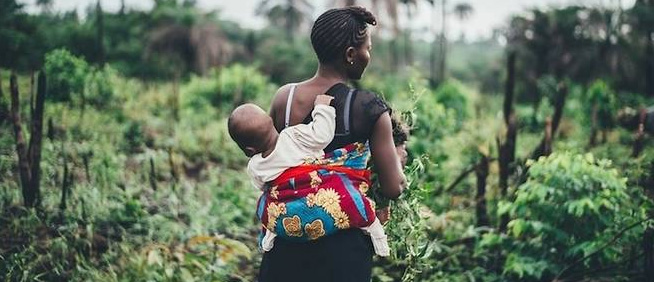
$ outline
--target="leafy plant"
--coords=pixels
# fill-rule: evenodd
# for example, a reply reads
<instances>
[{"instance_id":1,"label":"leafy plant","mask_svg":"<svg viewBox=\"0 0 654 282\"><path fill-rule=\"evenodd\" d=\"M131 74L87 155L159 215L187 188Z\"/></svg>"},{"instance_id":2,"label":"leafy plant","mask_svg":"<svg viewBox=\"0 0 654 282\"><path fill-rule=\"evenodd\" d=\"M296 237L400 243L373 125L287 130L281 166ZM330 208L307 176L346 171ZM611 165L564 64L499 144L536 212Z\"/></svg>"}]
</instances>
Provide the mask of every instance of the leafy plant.
<instances>
[{"instance_id":1,"label":"leafy plant","mask_svg":"<svg viewBox=\"0 0 654 282\"><path fill-rule=\"evenodd\" d=\"M611 161L596 159L590 154L578 155L567 153L556 153L548 157L543 157L529 164L529 177L526 183L517 188L514 202L501 202L498 213L510 215L509 230L504 242L507 256L504 266L504 273L508 278L524 280L547 280L571 274L561 272L576 261L583 260L574 270L580 272L603 266L620 264L630 252L628 245L615 243L613 237L619 235L619 242L630 242L637 239L642 230L642 226L619 233L621 228L643 219L644 215L634 198L642 200L642 194L626 189L626 179L619 176L617 170L611 167ZM489 234L481 245L494 241L497 235Z\"/></svg>"},{"instance_id":2,"label":"leafy plant","mask_svg":"<svg viewBox=\"0 0 654 282\"><path fill-rule=\"evenodd\" d=\"M45 55L45 70L48 75L48 86L49 92L46 97L55 101L70 101L74 98L80 98L83 93L87 75L90 69L86 61L72 54L67 49L56 49Z\"/></svg>"}]
</instances>

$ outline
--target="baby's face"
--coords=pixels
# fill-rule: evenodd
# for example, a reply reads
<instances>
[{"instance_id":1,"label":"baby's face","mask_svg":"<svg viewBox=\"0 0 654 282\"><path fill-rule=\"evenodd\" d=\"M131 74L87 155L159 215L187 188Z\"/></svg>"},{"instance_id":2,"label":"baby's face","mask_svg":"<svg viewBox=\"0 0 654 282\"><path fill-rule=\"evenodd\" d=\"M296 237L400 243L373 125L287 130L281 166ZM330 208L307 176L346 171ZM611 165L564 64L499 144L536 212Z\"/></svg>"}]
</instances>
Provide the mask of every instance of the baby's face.
<instances>
[{"instance_id":1,"label":"baby's face","mask_svg":"<svg viewBox=\"0 0 654 282\"><path fill-rule=\"evenodd\" d=\"M402 166L406 166L407 161L408 157L408 153L406 149L406 143L401 143L401 144L396 146L396 153L401 162Z\"/></svg>"}]
</instances>

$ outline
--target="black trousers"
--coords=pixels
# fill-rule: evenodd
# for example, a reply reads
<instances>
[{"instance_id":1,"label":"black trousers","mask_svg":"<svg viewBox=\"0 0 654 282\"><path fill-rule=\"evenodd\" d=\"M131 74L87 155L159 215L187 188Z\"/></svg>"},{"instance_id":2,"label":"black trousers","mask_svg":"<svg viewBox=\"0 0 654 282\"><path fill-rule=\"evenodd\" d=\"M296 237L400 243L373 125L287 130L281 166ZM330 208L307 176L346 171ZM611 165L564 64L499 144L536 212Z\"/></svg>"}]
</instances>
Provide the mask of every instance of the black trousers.
<instances>
[{"instance_id":1,"label":"black trousers","mask_svg":"<svg viewBox=\"0 0 654 282\"><path fill-rule=\"evenodd\" d=\"M369 282L371 278L373 247L369 236L365 235L361 230L352 228L338 232L315 241L299 243L286 241L280 238L276 238L273 249L263 255L259 276L259 282Z\"/></svg>"}]
</instances>

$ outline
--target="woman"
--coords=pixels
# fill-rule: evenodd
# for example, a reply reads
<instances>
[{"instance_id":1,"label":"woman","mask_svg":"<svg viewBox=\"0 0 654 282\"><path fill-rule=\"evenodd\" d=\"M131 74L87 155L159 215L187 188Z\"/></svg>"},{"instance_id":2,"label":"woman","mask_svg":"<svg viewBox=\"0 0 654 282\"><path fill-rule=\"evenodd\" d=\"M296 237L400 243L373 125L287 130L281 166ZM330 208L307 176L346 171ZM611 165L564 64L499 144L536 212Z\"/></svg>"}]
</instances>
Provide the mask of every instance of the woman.
<instances>
[{"instance_id":1,"label":"woman","mask_svg":"<svg viewBox=\"0 0 654 282\"><path fill-rule=\"evenodd\" d=\"M277 91L271 107L270 114L278 132L288 126L310 121L314 101L317 95L326 93L335 97L332 104L336 109L336 136L324 151L328 152L355 142L368 143L374 164L377 168L382 194L390 198L398 198L405 186L405 179L393 144L390 110L380 98L373 93L361 90L352 91L344 84L350 79L359 80L370 60L371 40L367 25L376 25L375 17L365 9L358 6L327 10L315 22L311 32L311 42L319 61L318 69L314 77L298 83L283 86ZM372 265L372 249L370 239L358 228L350 228L314 241L304 242L292 242L278 238L273 249L263 255L259 278L261 282L278 281L370 281Z\"/></svg>"}]
</instances>

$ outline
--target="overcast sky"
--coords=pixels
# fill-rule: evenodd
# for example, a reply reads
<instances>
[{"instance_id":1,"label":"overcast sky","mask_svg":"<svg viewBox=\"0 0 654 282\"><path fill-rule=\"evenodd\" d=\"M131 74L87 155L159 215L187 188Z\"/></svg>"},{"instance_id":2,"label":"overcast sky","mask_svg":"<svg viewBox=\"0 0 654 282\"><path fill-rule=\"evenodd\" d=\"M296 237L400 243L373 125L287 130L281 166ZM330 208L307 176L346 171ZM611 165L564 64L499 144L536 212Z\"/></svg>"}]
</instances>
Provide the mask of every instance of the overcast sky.
<instances>
[{"instance_id":1,"label":"overcast sky","mask_svg":"<svg viewBox=\"0 0 654 282\"><path fill-rule=\"evenodd\" d=\"M511 14L519 13L533 7L555 7L572 4L615 6L620 5L626 8L632 6L635 0L451 0L447 2L451 7L457 3L466 2L472 5L474 11L470 18L461 24L455 17L451 17L448 30L451 36L459 36L463 31L470 40L490 36L494 28L504 25ZM222 18L233 20L245 27L258 28L264 26L265 20L254 13L256 6L262 0L197 0L198 6L205 10L221 10ZM59 11L65 11L76 9L82 14L89 5L94 5L97 0L54 0L54 10ZM418 1L420 4L418 8L419 13L411 23L413 29L427 29L432 21L433 13L425 1ZM125 0L126 6L132 9L148 9L152 7L154 0ZM100 0L105 11L117 11L120 6L121 0ZM314 18L324 11L328 3L335 2L332 0L314 0L315 11ZM39 10L34 6L35 0L20 0L18 1L27 4L28 11L34 12ZM359 1L365 5L368 1ZM404 11L400 11L400 16L404 15Z\"/></svg>"}]
</instances>

